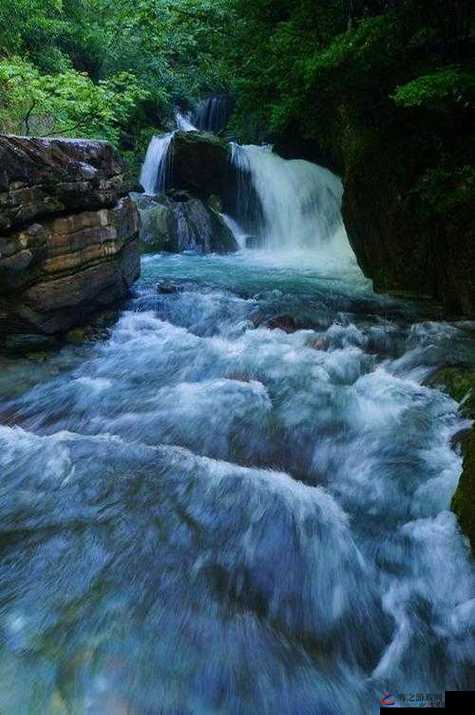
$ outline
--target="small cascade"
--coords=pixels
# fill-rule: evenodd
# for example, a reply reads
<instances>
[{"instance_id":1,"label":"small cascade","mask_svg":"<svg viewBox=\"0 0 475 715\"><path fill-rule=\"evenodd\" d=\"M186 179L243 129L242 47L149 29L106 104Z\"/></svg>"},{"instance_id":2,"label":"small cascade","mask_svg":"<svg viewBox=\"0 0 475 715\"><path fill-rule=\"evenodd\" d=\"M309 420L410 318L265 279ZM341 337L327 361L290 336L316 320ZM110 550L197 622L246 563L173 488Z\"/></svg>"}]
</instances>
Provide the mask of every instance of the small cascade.
<instances>
[{"instance_id":1,"label":"small cascade","mask_svg":"<svg viewBox=\"0 0 475 715\"><path fill-rule=\"evenodd\" d=\"M221 213L220 215L226 225L230 230L236 241L236 242L240 249L246 248L247 243L249 240L249 236L242 228L232 217L225 213Z\"/></svg>"},{"instance_id":2,"label":"small cascade","mask_svg":"<svg viewBox=\"0 0 475 715\"><path fill-rule=\"evenodd\" d=\"M151 140L144 161L140 177L140 182L146 194L152 195L162 193L166 191L168 187L168 180L170 176L170 161L169 150L171 142L176 131L196 131L196 127L192 123L189 115L177 111L175 115L176 130L163 135L154 136Z\"/></svg>"},{"instance_id":3,"label":"small cascade","mask_svg":"<svg viewBox=\"0 0 475 715\"><path fill-rule=\"evenodd\" d=\"M166 188L168 169L168 151L173 137L174 131L164 135L158 136L154 136L150 142L145 158L140 177L140 182L146 194L152 195L162 193Z\"/></svg>"},{"instance_id":4,"label":"small cascade","mask_svg":"<svg viewBox=\"0 0 475 715\"><path fill-rule=\"evenodd\" d=\"M214 133L218 133L225 129L230 117L232 109L232 99L227 95L216 95L206 98L200 102L195 110L193 118L194 123L197 129Z\"/></svg>"},{"instance_id":5,"label":"small cascade","mask_svg":"<svg viewBox=\"0 0 475 715\"><path fill-rule=\"evenodd\" d=\"M175 115L175 119L178 131L185 131L183 132L195 131L198 129L193 122L190 114L188 112L187 114L177 111Z\"/></svg>"},{"instance_id":6,"label":"small cascade","mask_svg":"<svg viewBox=\"0 0 475 715\"><path fill-rule=\"evenodd\" d=\"M241 146L233 144L232 161L236 171L236 200L233 215L246 230L254 234L260 245L275 250L304 249L320 249L328 247L335 239L341 247L349 247L342 220L341 207L343 189L340 179L329 171L309 162L301 160L285 160L273 152L271 146Z\"/></svg>"}]
</instances>

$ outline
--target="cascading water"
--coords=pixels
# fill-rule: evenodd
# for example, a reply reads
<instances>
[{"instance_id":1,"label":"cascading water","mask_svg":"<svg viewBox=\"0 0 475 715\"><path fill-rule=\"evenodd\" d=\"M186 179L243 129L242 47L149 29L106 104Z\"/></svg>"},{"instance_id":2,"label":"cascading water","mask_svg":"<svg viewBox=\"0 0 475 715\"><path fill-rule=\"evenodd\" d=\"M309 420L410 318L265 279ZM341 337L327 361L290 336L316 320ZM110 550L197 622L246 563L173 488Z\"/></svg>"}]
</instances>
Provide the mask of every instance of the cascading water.
<instances>
[{"instance_id":1,"label":"cascading water","mask_svg":"<svg viewBox=\"0 0 475 715\"><path fill-rule=\"evenodd\" d=\"M234 170L233 190L226 200L226 213L232 215L232 231L239 236L240 246L250 245L277 251L297 250L318 252L322 260L323 255L336 257L347 262L354 259L341 218L342 184L338 177L323 168L306 161L283 159L273 152L270 146L243 146L232 144L232 163ZM165 191L169 184L170 171L170 146L174 132L161 137L154 137L150 144L142 171L141 182L146 192L151 194ZM177 113L176 120L179 131L192 131L196 129L188 116Z\"/></svg>"},{"instance_id":2,"label":"cascading water","mask_svg":"<svg viewBox=\"0 0 475 715\"><path fill-rule=\"evenodd\" d=\"M298 160L284 160L272 151L272 147L242 146L233 144L232 161L237 173L238 197L235 207L238 220L242 216L243 225L252 224L260 244L270 249L282 251L289 250L338 251L347 256L352 256L342 221L341 206L343 190L341 182L334 174L310 162Z\"/></svg>"},{"instance_id":3,"label":"cascading water","mask_svg":"<svg viewBox=\"0 0 475 715\"><path fill-rule=\"evenodd\" d=\"M154 136L150 142L145 158L140 177L140 181L145 193L150 195L162 193L166 190L167 184L167 177L169 170L168 160L169 156L169 149L173 136L173 132L160 136Z\"/></svg>"},{"instance_id":4,"label":"cascading water","mask_svg":"<svg viewBox=\"0 0 475 715\"><path fill-rule=\"evenodd\" d=\"M475 664L475 574L468 550L449 505L461 471L461 456L450 447L453 437L467 426L450 397L423 384L433 370L454 360L473 361L473 338L467 326L427 321L419 309L375 295L353 263L340 270L348 244L340 218L341 185L334 175L306 162L286 162L262 147L234 147L234 162L238 181L234 218L250 225L269 251L243 251L230 256L147 255L135 294L115 326L94 343L67 347L48 358L6 361L0 372L0 710L1 714L170 715L376 715L384 692L396 706L415 693L439 699L445 689L473 689ZM163 188L169 134L152 142L142 176L145 189ZM226 219L243 242L238 224ZM328 251L338 258L336 264L326 261Z\"/></svg>"},{"instance_id":5,"label":"cascading water","mask_svg":"<svg viewBox=\"0 0 475 715\"><path fill-rule=\"evenodd\" d=\"M225 128L229 120L231 114L232 104L231 98L227 95L215 95L202 100L198 105L193 114L193 122L198 130L218 133Z\"/></svg>"},{"instance_id":6,"label":"cascading water","mask_svg":"<svg viewBox=\"0 0 475 715\"><path fill-rule=\"evenodd\" d=\"M140 177L140 182L146 194L153 195L165 192L168 187L171 168L170 163L170 155L169 150L175 131L195 131L196 127L192 124L189 116L177 111L175 115L175 122L178 130L161 135L152 137L146 153Z\"/></svg>"},{"instance_id":7,"label":"cascading water","mask_svg":"<svg viewBox=\"0 0 475 715\"><path fill-rule=\"evenodd\" d=\"M178 111L177 111L175 115L175 119L177 127L177 130L187 132L191 131L195 131L198 129L192 121L191 115Z\"/></svg>"}]
</instances>

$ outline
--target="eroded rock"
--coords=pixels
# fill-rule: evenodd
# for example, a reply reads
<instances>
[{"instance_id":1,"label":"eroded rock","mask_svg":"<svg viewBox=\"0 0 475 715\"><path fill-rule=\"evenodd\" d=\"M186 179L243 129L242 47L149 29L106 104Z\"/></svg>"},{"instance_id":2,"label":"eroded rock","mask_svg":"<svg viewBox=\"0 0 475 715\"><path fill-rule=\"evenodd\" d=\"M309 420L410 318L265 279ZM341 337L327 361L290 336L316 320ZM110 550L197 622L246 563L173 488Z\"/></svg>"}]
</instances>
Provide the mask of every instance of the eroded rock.
<instances>
[{"instance_id":1,"label":"eroded rock","mask_svg":"<svg viewBox=\"0 0 475 715\"><path fill-rule=\"evenodd\" d=\"M135 205L126 194L125 166L111 146L105 142L34 139L18 137L0 137L0 157L2 161L0 172L0 347L16 351L51 342L51 337L65 332L86 320L96 312L120 301L127 295L140 270L138 237L139 217Z\"/></svg>"},{"instance_id":2,"label":"eroded rock","mask_svg":"<svg viewBox=\"0 0 475 715\"><path fill-rule=\"evenodd\" d=\"M238 250L238 245L233 234L219 213L208 205L205 201L195 197L184 191L177 191L154 197L152 202L148 197L146 204L140 196L138 202L141 219L141 241L143 250L150 252L175 252L192 251L202 254L214 252L221 253L228 253Z\"/></svg>"}]
</instances>

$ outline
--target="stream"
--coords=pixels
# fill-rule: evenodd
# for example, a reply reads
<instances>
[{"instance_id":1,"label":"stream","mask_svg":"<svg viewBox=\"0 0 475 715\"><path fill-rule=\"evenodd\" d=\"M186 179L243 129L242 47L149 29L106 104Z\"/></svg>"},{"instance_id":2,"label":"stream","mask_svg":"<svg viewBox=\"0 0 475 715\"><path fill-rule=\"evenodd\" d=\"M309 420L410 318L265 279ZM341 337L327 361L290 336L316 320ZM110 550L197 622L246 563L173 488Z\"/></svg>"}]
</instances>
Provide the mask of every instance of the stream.
<instances>
[{"instance_id":1,"label":"stream","mask_svg":"<svg viewBox=\"0 0 475 715\"><path fill-rule=\"evenodd\" d=\"M290 199L278 215L271 194L262 201L267 250L243 249L231 256L155 255L143 257L141 279L116 324L99 339L43 357L5 362L0 372L0 712L4 715L276 715L373 715L386 692L398 703L406 694L425 693L441 698L444 690L469 688L474 676L475 589L473 563L449 505L461 471L461 459L451 439L467 426L450 397L423 384L436 367L467 358L473 349L473 335L464 323L434 322L423 307L374 294L354 261L333 202L342 200L330 173L298 162L288 169L286 194L323 181L332 206L326 211L321 191L304 192L297 219ZM275 177L281 160L268 154L252 166L259 191L267 190L266 168ZM308 236L316 213L322 229L315 245Z\"/></svg>"}]
</instances>

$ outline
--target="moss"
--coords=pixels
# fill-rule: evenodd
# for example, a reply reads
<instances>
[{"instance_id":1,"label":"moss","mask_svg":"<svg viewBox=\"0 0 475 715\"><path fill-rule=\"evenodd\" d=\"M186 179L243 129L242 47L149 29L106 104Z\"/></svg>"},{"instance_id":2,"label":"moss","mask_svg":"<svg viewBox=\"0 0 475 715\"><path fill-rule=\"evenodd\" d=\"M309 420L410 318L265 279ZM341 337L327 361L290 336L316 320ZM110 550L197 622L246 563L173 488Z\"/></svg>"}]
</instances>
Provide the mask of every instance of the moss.
<instances>
[{"instance_id":1,"label":"moss","mask_svg":"<svg viewBox=\"0 0 475 715\"><path fill-rule=\"evenodd\" d=\"M463 468L457 489L452 500L451 507L458 518L460 526L470 543L473 555L475 552L475 427L463 441L462 446L464 458L463 461Z\"/></svg>"},{"instance_id":2,"label":"moss","mask_svg":"<svg viewBox=\"0 0 475 715\"><path fill-rule=\"evenodd\" d=\"M78 327L71 330L66 333L65 337L65 341L69 344L73 345L78 346L82 344L88 340L88 331L87 327Z\"/></svg>"},{"instance_id":3,"label":"moss","mask_svg":"<svg viewBox=\"0 0 475 715\"><path fill-rule=\"evenodd\" d=\"M470 543L472 551L475 555L475 426L470 430L463 434L462 438L457 440L461 447L463 456L463 464L462 473L451 503L451 509L457 516L461 528ZM475 419L475 369L459 367L446 367L439 370L425 383L440 388L460 404L460 410L463 415L471 419Z\"/></svg>"},{"instance_id":4,"label":"moss","mask_svg":"<svg viewBox=\"0 0 475 715\"><path fill-rule=\"evenodd\" d=\"M427 384L439 387L449 394L452 398L461 404L461 410L463 415L471 419L475 419L475 370L461 368L459 367L447 367L439 370L431 377Z\"/></svg>"}]
</instances>

